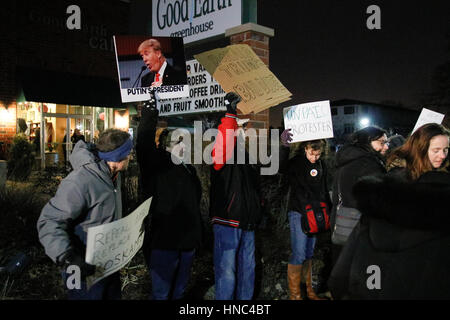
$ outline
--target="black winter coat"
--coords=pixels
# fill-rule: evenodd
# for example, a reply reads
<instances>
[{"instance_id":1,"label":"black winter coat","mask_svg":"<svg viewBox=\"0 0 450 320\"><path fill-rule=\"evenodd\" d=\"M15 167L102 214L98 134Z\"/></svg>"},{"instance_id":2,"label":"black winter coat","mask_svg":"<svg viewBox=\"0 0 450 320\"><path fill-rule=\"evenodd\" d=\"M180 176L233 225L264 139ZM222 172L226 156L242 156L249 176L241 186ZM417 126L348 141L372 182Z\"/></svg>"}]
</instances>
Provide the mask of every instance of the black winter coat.
<instances>
[{"instance_id":1,"label":"black winter coat","mask_svg":"<svg viewBox=\"0 0 450 320\"><path fill-rule=\"evenodd\" d=\"M288 159L289 155L289 148L285 147L281 147L280 154L280 173L286 174L289 182L290 190L288 202L288 211L295 211L304 214L306 205L311 204L316 204L320 202L325 202L331 209L331 201L327 184L327 168L325 162L321 160L316 161L314 164L307 160L305 153L301 152L290 159Z\"/></svg>"},{"instance_id":2,"label":"black winter coat","mask_svg":"<svg viewBox=\"0 0 450 320\"><path fill-rule=\"evenodd\" d=\"M353 231L334 268L328 283L333 297L337 299L450 299L450 217L448 203L450 196L450 174L441 172L429 172L413 183L401 178L399 174L382 177L367 177L355 185L354 190L358 208L362 213L361 221ZM379 266L380 289L368 290L367 283L370 276L375 275L374 271L368 271L368 266ZM371 278L368 283L375 283Z\"/></svg>"},{"instance_id":3,"label":"black winter coat","mask_svg":"<svg viewBox=\"0 0 450 320\"><path fill-rule=\"evenodd\" d=\"M335 215L338 199L339 188L342 195L343 205L347 207L356 208L356 201L352 193L352 189L358 180L362 177L367 176L382 175L386 173L384 163L381 157L378 153L368 151L358 146L349 144L341 148L336 154L336 171L334 177L332 199L333 207L331 219L332 230L334 227Z\"/></svg>"},{"instance_id":4,"label":"black winter coat","mask_svg":"<svg viewBox=\"0 0 450 320\"><path fill-rule=\"evenodd\" d=\"M178 85L187 84L187 75L184 69L180 71L181 70L177 70L168 64L167 63L166 69L165 69L162 81L162 85ZM155 73L151 72L142 77L141 82L141 86L144 87L150 87L153 82L155 77Z\"/></svg>"},{"instance_id":5,"label":"black winter coat","mask_svg":"<svg viewBox=\"0 0 450 320\"><path fill-rule=\"evenodd\" d=\"M195 169L192 165L184 164L174 164L171 159L171 154L165 150L156 147L155 140L155 132L158 114L156 110L142 109L142 117L139 124L136 145L137 158L140 169L143 192L146 198L153 196L149 214L151 222L147 224L145 244L153 249L174 250L191 250L200 246L202 242L203 232L203 225L201 217L200 202L202 191L201 185Z\"/></svg>"},{"instance_id":6,"label":"black winter coat","mask_svg":"<svg viewBox=\"0 0 450 320\"><path fill-rule=\"evenodd\" d=\"M259 168L255 165L249 164L249 155L245 150L244 142L240 139L234 142L234 158L224 161L225 164L219 169L214 166L211 169L210 208L210 216L213 223L217 223L246 230L255 230L259 224L262 218L261 201L262 201L260 184ZM221 121L219 128L225 138L227 129L237 129L236 119L224 117ZM245 164L238 164L238 155L242 153L245 154ZM218 138L214 147L214 151L224 147L217 142Z\"/></svg>"}]
</instances>

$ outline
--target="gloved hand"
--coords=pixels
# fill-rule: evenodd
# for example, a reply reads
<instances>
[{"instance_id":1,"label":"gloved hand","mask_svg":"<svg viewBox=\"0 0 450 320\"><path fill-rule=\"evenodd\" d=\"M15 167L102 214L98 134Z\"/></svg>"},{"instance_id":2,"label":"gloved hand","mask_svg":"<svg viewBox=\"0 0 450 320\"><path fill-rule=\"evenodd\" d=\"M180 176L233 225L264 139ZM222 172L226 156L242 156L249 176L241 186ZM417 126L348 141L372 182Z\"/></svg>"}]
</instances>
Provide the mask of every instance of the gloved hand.
<instances>
[{"instance_id":1,"label":"gloved hand","mask_svg":"<svg viewBox=\"0 0 450 320\"><path fill-rule=\"evenodd\" d=\"M237 104L241 101L241 97L236 93L234 92L230 92L226 94L225 99L225 104L227 108L227 113L236 114Z\"/></svg>"},{"instance_id":2,"label":"gloved hand","mask_svg":"<svg viewBox=\"0 0 450 320\"><path fill-rule=\"evenodd\" d=\"M290 147L289 142L292 141L292 135L294 135L290 132L291 130L292 129L287 129L283 131L280 137L282 145L286 147Z\"/></svg>"},{"instance_id":3,"label":"gloved hand","mask_svg":"<svg viewBox=\"0 0 450 320\"><path fill-rule=\"evenodd\" d=\"M96 267L97 266L86 263L83 257L82 256L71 249L61 258L60 259L59 264L63 269L64 272L66 272L68 267L72 265L77 265L80 269L81 274L81 278L85 278L94 274L95 272Z\"/></svg>"},{"instance_id":4,"label":"gloved hand","mask_svg":"<svg viewBox=\"0 0 450 320\"><path fill-rule=\"evenodd\" d=\"M156 122L159 115L159 110L150 106L145 105L140 108L141 117L140 122L145 123L146 123L149 121Z\"/></svg>"}]
</instances>

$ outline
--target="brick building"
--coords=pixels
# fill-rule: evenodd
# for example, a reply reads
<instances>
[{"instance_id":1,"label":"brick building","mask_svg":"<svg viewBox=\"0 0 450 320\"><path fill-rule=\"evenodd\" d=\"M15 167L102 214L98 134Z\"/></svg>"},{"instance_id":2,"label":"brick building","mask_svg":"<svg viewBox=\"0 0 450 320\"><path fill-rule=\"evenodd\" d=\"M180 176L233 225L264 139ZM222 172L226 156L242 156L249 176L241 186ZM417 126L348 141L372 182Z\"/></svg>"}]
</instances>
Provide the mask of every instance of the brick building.
<instances>
[{"instance_id":1,"label":"brick building","mask_svg":"<svg viewBox=\"0 0 450 320\"><path fill-rule=\"evenodd\" d=\"M63 0L39 0L33 1L18 0L4 4L0 14L3 23L6 27L0 35L0 144L9 144L15 134L24 131L31 141L35 140L37 128L40 132L40 150L36 153L43 168L46 159L58 157L60 161L71 150L70 136L73 129L80 129L87 141L93 140L97 133L109 127L121 127L125 130L132 130L136 124L132 119L137 104L122 104L120 94L112 35L126 34L151 34L151 1L103 0L92 1L82 0L74 2ZM186 60L193 59L192 55L212 49L238 43L248 44L265 64L269 65L269 39L274 36L274 30L256 24L256 0L242 0L242 25L227 29L224 34L185 45ZM269 128L269 109L257 114L246 115L251 128ZM67 13L68 7L74 4L79 6L81 14L81 30L69 30L66 23L73 13ZM182 115L183 120L190 122L202 118L200 114Z\"/></svg>"},{"instance_id":2,"label":"brick building","mask_svg":"<svg viewBox=\"0 0 450 320\"><path fill-rule=\"evenodd\" d=\"M3 24L0 40L0 142L4 145L10 143L15 133L20 132L19 119L27 124L26 132L32 141L36 129L45 126L49 131L42 134L41 153L50 152L58 142L57 150L62 158L62 143L68 127L79 128L89 139L93 138L95 130L114 125L114 108L123 108L119 94L112 35L128 33L129 22L129 2L116 0L77 1L81 14L81 30L69 30L66 24L73 12L66 9L74 3L69 1L51 1L39 0L33 1L17 0L3 3L0 15ZM49 150L47 142L52 142ZM104 120L99 119L101 113Z\"/></svg>"}]
</instances>

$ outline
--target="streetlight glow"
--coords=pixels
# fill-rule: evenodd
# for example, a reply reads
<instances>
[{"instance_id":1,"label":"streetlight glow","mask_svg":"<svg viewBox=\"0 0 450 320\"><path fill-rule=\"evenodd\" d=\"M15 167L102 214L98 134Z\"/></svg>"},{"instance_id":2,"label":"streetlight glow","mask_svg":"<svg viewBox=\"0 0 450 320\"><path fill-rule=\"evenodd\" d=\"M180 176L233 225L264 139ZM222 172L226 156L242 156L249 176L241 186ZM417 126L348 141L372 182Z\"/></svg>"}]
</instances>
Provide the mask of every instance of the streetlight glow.
<instances>
[{"instance_id":1,"label":"streetlight glow","mask_svg":"<svg viewBox=\"0 0 450 320\"><path fill-rule=\"evenodd\" d=\"M363 128L369 126L370 122L369 118L363 118L360 120L360 124Z\"/></svg>"}]
</instances>

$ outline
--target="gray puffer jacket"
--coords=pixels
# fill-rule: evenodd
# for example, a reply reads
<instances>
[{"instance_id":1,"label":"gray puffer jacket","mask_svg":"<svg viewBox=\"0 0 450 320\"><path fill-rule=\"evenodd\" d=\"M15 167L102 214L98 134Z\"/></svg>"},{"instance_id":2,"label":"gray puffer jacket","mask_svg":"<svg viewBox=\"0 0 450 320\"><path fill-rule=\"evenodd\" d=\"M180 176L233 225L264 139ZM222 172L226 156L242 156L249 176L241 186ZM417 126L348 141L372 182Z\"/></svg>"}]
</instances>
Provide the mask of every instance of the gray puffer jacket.
<instances>
[{"instance_id":1,"label":"gray puffer jacket","mask_svg":"<svg viewBox=\"0 0 450 320\"><path fill-rule=\"evenodd\" d=\"M116 184L111 180L109 168L105 161L98 159L85 142L79 141L76 145L70 157L70 161L74 170L61 182L55 195L44 207L38 220L37 225L40 243L44 246L46 254L55 262L59 262L58 258L72 247L84 256L88 228L121 219L122 213L120 175L116 177Z\"/></svg>"}]
</instances>

